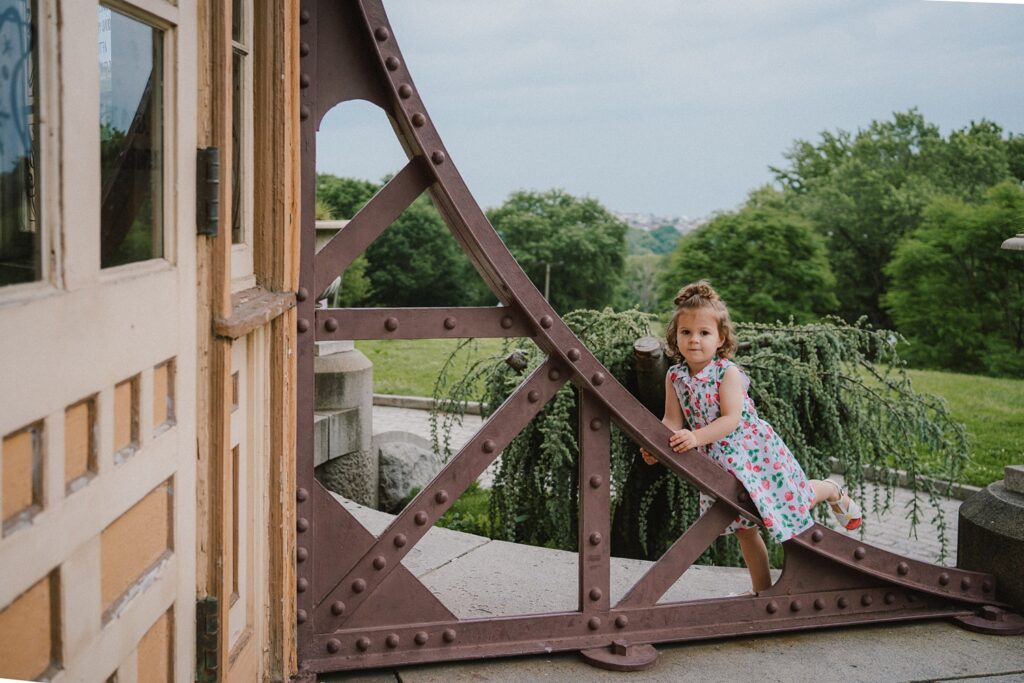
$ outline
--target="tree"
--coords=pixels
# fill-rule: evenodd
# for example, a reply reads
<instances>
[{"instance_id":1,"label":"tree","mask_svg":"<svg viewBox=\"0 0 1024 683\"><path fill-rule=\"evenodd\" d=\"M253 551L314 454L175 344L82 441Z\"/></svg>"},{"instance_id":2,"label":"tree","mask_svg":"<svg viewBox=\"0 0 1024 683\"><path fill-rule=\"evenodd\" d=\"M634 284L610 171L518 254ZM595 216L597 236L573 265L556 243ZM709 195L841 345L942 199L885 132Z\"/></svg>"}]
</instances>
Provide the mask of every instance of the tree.
<instances>
[{"instance_id":1,"label":"tree","mask_svg":"<svg viewBox=\"0 0 1024 683\"><path fill-rule=\"evenodd\" d=\"M657 294L657 277L659 272L666 260L666 256L650 253L627 255L623 273L623 277L615 297L614 307L618 310L623 310L635 307L642 311L655 312L661 307Z\"/></svg>"},{"instance_id":2,"label":"tree","mask_svg":"<svg viewBox=\"0 0 1024 683\"><path fill-rule=\"evenodd\" d=\"M826 238L831 266L836 278L841 315L853 321L865 313L873 324L880 326L892 325L881 298L889 286L885 268L898 241L919 225L924 208L937 196L948 195L978 202L988 187L1011 175L1011 166L1021 172L1019 142L1003 138L1000 126L984 120L955 131L944 140L937 126L927 123L921 113L913 109L893 115L892 121L872 121L868 127L853 134L843 131L822 133L816 145L799 139L786 154L788 168L771 168L778 180L794 194L793 208L811 220L816 230Z\"/></svg>"},{"instance_id":3,"label":"tree","mask_svg":"<svg viewBox=\"0 0 1024 683\"><path fill-rule=\"evenodd\" d=\"M922 223L899 244L886 272L893 281L884 302L909 343L904 354L917 363L967 372L982 372L1024 377L1024 270L1019 254L1000 251L1000 243L1008 236L1024 231L1024 191L1016 181L1005 181L988 190L981 205L972 205L955 198L939 198L925 208Z\"/></svg>"},{"instance_id":4,"label":"tree","mask_svg":"<svg viewBox=\"0 0 1024 683\"><path fill-rule=\"evenodd\" d=\"M561 190L552 190L545 192L514 192L499 208L488 211L488 217L511 252L534 284L543 292L547 270L550 266L550 303L560 312L581 308L597 308L610 304L621 278L626 255L625 234L627 226L613 216L594 199L575 197Z\"/></svg>"},{"instance_id":5,"label":"tree","mask_svg":"<svg viewBox=\"0 0 1024 683\"><path fill-rule=\"evenodd\" d=\"M791 318L799 322L808 322L835 310L838 304L834 294L835 282L830 270L823 241L814 231L808 221L785 208L783 194L766 186L754 192L740 210L719 215L682 238L663 269L659 284L660 298L665 310L671 310L672 300L680 287L695 280L708 279L716 286L736 320L766 322Z\"/></svg>"}]
</instances>

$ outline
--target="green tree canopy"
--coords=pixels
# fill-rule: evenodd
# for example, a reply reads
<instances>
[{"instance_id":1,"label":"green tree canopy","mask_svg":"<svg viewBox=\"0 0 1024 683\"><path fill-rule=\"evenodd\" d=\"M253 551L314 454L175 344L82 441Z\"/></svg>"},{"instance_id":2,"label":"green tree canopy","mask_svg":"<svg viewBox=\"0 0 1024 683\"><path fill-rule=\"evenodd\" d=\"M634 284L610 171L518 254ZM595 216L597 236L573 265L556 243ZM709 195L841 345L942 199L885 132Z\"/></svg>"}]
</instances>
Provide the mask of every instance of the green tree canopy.
<instances>
[{"instance_id":1,"label":"green tree canopy","mask_svg":"<svg viewBox=\"0 0 1024 683\"><path fill-rule=\"evenodd\" d=\"M1002 240L1024 230L1024 191L1017 181L1005 181L989 190L982 205L972 205L955 198L937 198L924 209L922 223L899 244L886 271L893 281L884 300L901 332L910 340L903 355L917 363L969 372L1024 376L1024 261L1019 254L999 250Z\"/></svg>"},{"instance_id":2,"label":"green tree canopy","mask_svg":"<svg viewBox=\"0 0 1024 683\"><path fill-rule=\"evenodd\" d=\"M792 318L799 322L807 322L834 311L838 305L834 293L835 283L829 267L824 244L806 219L786 209L781 192L766 187L755 191L739 211L721 214L683 238L669 258L660 278L659 291L665 310L670 310L672 300L681 286L700 279L710 279L728 304L734 318L741 321L768 322Z\"/></svg>"},{"instance_id":3,"label":"green tree canopy","mask_svg":"<svg viewBox=\"0 0 1024 683\"><path fill-rule=\"evenodd\" d=\"M545 192L515 192L499 207L488 212L488 217L531 281L543 292L546 269L550 263L550 302L556 310L563 312L579 308L598 308L610 304L621 279L626 255L625 235L627 226L613 216L596 199L578 198L558 189Z\"/></svg>"}]
</instances>

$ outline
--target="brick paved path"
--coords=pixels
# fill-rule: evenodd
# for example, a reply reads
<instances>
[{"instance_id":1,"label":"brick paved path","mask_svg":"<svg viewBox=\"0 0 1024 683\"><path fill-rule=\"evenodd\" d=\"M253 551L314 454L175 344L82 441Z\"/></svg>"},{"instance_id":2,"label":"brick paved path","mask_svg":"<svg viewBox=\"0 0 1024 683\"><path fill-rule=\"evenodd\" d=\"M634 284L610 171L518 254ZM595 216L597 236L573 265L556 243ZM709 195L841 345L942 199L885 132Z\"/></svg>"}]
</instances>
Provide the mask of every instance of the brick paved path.
<instances>
[{"instance_id":1,"label":"brick paved path","mask_svg":"<svg viewBox=\"0 0 1024 683\"><path fill-rule=\"evenodd\" d=\"M860 504L866 513L862 536L867 543L916 559L932 562L939 562L940 545L938 532L931 522L936 515L935 510L923 493L919 499L919 522L916 529L916 538L912 535L909 514L913 497L909 489L896 488L887 509L885 509L885 492L869 483ZM412 432L430 439L429 411L421 410L373 406L373 433L398 430ZM959 500L943 497L938 500L946 523L947 554L942 564L955 565L956 540ZM482 421L479 416L465 415L461 425L456 425L452 432L451 448L454 452L477 432ZM494 464L480 479L485 487L492 481ZM842 482L842 475L833 475L835 479Z\"/></svg>"}]
</instances>

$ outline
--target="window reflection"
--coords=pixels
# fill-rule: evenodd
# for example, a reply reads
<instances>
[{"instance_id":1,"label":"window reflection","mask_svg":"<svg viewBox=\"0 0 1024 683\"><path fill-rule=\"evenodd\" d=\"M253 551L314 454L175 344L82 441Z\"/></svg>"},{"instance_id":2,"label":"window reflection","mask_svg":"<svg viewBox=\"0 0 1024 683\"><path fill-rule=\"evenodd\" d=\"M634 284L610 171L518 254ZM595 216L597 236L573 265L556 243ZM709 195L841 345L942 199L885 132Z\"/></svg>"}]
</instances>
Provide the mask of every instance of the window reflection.
<instances>
[{"instance_id":1,"label":"window reflection","mask_svg":"<svg viewBox=\"0 0 1024 683\"><path fill-rule=\"evenodd\" d=\"M35 44L34 3L29 0L0 0L0 286L41 279L40 256L40 234L37 216L36 163L38 158L37 141L36 48Z\"/></svg>"},{"instance_id":2,"label":"window reflection","mask_svg":"<svg viewBox=\"0 0 1024 683\"><path fill-rule=\"evenodd\" d=\"M99 7L100 114L101 176L101 264L104 268L163 256L162 140L163 136L162 31L106 7Z\"/></svg>"}]
</instances>

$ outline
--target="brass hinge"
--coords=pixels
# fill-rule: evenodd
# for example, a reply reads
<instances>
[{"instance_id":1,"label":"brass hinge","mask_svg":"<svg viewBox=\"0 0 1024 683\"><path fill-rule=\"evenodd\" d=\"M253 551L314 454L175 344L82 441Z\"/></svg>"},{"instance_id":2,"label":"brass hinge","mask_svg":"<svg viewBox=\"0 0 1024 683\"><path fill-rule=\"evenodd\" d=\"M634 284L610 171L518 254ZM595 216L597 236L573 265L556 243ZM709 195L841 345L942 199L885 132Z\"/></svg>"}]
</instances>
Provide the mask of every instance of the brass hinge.
<instances>
[{"instance_id":1,"label":"brass hinge","mask_svg":"<svg viewBox=\"0 0 1024 683\"><path fill-rule=\"evenodd\" d=\"M220 627L218 608L218 601L216 597L205 597L196 602L196 681L204 683L213 683L218 680L219 638Z\"/></svg>"},{"instance_id":2,"label":"brass hinge","mask_svg":"<svg viewBox=\"0 0 1024 683\"><path fill-rule=\"evenodd\" d=\"M197 234L213 237L218 235L220 180L220 165L219 148L215 146L197 149L197 184L196 191L197 201L196 210Z\"/></svg>"}]
</instances>

